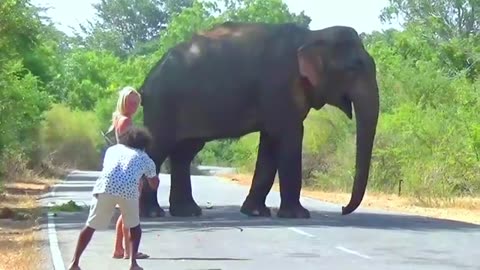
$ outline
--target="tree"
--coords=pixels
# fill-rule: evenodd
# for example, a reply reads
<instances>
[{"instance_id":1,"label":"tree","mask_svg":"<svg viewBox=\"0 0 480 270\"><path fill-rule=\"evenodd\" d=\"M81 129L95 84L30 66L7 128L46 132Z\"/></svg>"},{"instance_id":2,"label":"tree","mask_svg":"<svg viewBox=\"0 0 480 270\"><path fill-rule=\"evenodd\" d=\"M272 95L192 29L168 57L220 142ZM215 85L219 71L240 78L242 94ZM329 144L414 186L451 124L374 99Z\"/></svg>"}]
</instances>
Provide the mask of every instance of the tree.
<instances>
[{"instance_id":1,"label":"tree","mask_svg":"<svg viewBox=\"0 0 480 270\"><path fill-rule=\"evenodd\" d=\"M442 70L452 76L463 74L470 80L474 80L480 73L480 50L475 44L480 44L480 0L440 0L436 1L418 0L390 0L390 5L382 10L380 17L382 21L388 22L395 18L401 18L405 21L404 26L406 31L397 34L399 53L403 55L409 54L434 63Z\"/></svg>"},{"instance_id":2,"label":"tree","mask_svg":"<svg viewBox=\"0 0 480 270\"><path fill-rule=\"evenodd\" d=\"M434 1L428 0L389 0L390 5L382 10L380 18L383 22L389 22L395 18L400 18L404 20L406 24L417 23L426 28L430 29L440 37L446 40L455 37L467 37L480 34L480 0L438 0Z\"/></svg>"},{"instance_id":3,"label":"tree","mask_svg":"<svg viewBox=\"0 0 480 270\"><path fill-rule=\"evenodd\" d=\"M257 1L259 0L224 0L224 4L226 8L224 15L231 20L235 20L256 22L260 22L262 21L275 23L286 22L294 22L303 26L308 27L311 21L310 17L306 15L303 10L299 15L290 12L287 5L281 0Z\"/></svg>"},{"instance_id":4,"label":"tree","mask_svg":"<svg viewBox=\"0 0 480 270\"><path fill-rule=\"evenodd\" d=\"M131 53L141 51L141 47L151 41L156 40L167 25L173 15L179 12L184 8L192 5L193 0L183 0L179 1L169 0L101 0L101 2L93 5L96 10L97 19L93 22L88 22L88 26L80 25L81 30L86 36L84 42L88 47L104 49L115 52L116 55L124 57Z\"/></svg>"}]
</instances>

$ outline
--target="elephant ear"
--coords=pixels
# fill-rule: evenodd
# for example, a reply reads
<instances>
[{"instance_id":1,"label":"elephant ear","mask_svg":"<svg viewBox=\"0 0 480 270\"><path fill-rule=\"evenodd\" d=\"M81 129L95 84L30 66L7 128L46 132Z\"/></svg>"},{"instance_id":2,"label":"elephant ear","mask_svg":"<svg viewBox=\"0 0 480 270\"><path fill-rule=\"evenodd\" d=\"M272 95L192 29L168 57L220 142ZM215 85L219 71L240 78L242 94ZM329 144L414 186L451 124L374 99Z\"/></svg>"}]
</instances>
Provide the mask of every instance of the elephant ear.
<instances>
[{"instance_id":1,"label":"elephant ear","mask_svg":"<svg viewBox=\"0 0 480 270\"><path fill-rule=\"evenodd\" d=\"M308 79L309 83L314 87L316 87L320 84L320 80L319 76L320 72L318 69L318 65L321 64L318 58L319 57L316 57L312 54L307 52L302 49L300 49L297 55L300 75Z\"/></svg>"}]
</instances>

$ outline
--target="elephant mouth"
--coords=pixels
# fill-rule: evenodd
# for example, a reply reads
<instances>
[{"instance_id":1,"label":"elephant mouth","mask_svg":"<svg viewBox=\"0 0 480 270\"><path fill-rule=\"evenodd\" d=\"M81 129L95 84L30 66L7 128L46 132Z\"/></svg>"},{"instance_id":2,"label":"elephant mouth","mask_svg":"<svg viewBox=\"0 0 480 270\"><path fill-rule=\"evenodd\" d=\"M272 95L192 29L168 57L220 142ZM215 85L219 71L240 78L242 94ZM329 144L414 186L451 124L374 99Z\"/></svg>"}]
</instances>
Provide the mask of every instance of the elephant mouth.
<instances>
[{"instance_id":1,"label":"elephant mouth","mask_svg":"<svg viewBox=\"0 0 480 270\"><path fill-rule=\"evenodd\" d=\"M308 80L309 79L303 76L300 76L300 77L299 81L302 88L307 91L312 91L314 88L310 81Z\"/></svg>"}]
</instances>

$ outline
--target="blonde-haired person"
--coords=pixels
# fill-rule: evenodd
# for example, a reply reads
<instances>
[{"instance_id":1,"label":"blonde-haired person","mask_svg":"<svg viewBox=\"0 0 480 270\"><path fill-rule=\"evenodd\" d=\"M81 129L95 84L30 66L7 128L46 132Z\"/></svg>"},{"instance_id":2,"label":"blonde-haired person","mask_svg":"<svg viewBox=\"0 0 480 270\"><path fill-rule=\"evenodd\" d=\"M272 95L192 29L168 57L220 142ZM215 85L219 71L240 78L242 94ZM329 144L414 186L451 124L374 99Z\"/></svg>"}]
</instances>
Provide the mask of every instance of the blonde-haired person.
<instances>
[{"instance_id":1,"label":"blonde-haired person","mask_svg":"<svg viewBox=\"0 0 480 270\"><path fill-rule=\"evenodd\" d=\"M112 126L115 130L115 135L117 143L118 143L120 135L133 126L133 118L139 107L141 100L141 95L136 90L136 89L130 86L126 86L120 91L115 111L112 115ZM130 249L129 241L130 237L129 229L124 227L123 218L121 213L117 220L116 227L115 242L114 247L113 258L120 258L129 259ZM141 259L148 258L149 256L138 251L136 259ZM140 181L139 191L141 191L143 181Z\"/></svg>"},{"instance_id":2,"label":"blonde-haired person","mask_svg":"<svg viewBox=\"0 0 480 270\"><path fill-rule=\"evenodd\" d=\"M118 136L131 126L133 122L132 119L138 109L139 105L141 101L141 97L139 93L134 88L130 86L126 86L119 92L119 96L117 101L116 108L112 115L112 125L110 129L115 128L115 136L118 143Z\"/></svg>"}]
</instances>

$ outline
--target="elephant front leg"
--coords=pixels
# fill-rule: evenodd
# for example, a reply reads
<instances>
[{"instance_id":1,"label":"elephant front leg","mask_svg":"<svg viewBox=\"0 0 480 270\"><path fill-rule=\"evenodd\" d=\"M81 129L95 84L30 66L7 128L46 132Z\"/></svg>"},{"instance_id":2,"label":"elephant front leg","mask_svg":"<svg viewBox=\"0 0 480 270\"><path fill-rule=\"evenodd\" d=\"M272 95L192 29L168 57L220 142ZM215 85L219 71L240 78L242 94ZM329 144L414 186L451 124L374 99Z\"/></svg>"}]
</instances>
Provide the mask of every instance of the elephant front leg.
<instances>
[{"instance_id":1,"label":"elephant front leg","mask_svg":"<svg viewBox=\"0 0 480 270\"><path fill-rule=\"evenodd\" d=\"M257 160L252 183L249 193L242 206L240 212L248 216L258 216L271 217L271 210L265 205L266 198L273 184L276 171L276 163L273 148L272 138L268 136L265 132L261 132Z\"/></svg>"},{"instance_id":2,"label":"elephant front leg","mask_svg":"<svg viewBox=\"0 0 480 270\"><path fill-rule=\"evenodd\" d=\"M157 194L157 190L152 189L149 184L145 182L142 187L141 194L140 193L139 203L140 217L150 217L154 216L159 217L165 217L165 212L162 208L158 203ZM161 165L164 161L167 155L167 151L163 148L159 147L162 145L157 145L155 151L149 153L156 165L156 171L157 175L159 174Z\"/></svg>"},{"instance_id":3,"label":"elephant front leg","mask_svg":"<svg viewBox=\"0 0 480 270\"><path fill-rule=\"evenodd\" d=\"M278 155L278 169L280 185L281 204L277 216L281 218L310 218L310 212L301 205L300 200L300 196L302 184L302 154L303 126L297 129L289 129L288 132L283 134L279 142Z\"/></svg>"},{"instance_id":4,"label":"elephant front leg","mask_svg":"<svg viewBox=\"0 0 480 270\"><path fill-rule=\"evenodd\" d=\"M171 165L171 186L169 202L170 202L170 206L169 211L171 216L187 217L194 216L198 216L202 215L202 210L193 199L190 172L190 164L194 157L203 147L204 143L192 141L186 141L177 145L170 157Z\"/></svg>"},{"instance_id":5,"label":"elephant front leg","mask_svg":"<svg viewBox=\"0 0 480 270\"><path fill-rule=\"evenodd\" d=\"M159 206L157 198L157 191L152 189L148 184L144 184L142 188L139 200L140 202L139 208L140 210L140 217L150 217L154 216L159 217L164 217L165 213L163 209Z\"/></svg>"}]
</instances>

